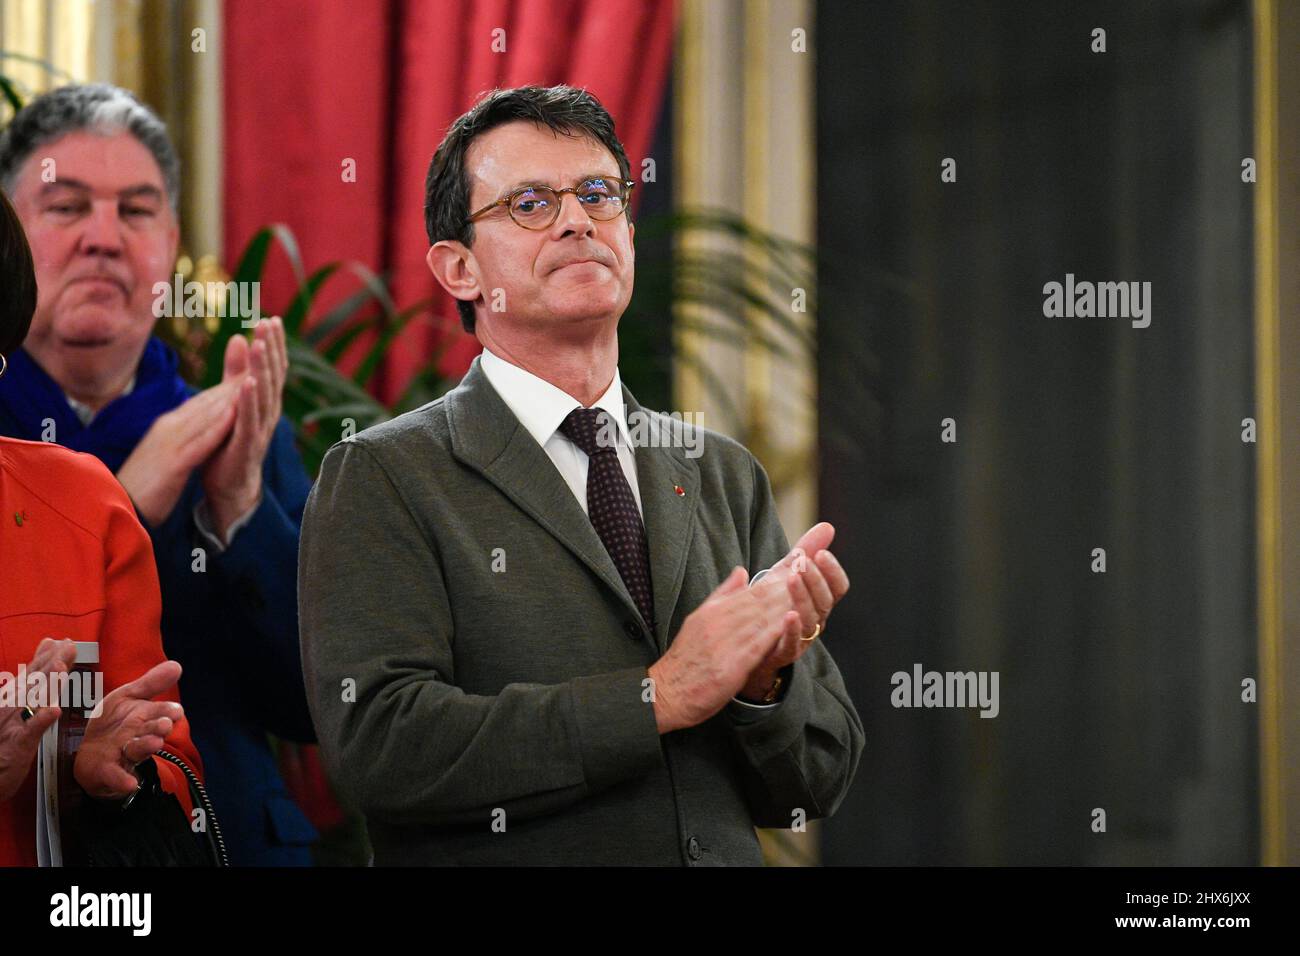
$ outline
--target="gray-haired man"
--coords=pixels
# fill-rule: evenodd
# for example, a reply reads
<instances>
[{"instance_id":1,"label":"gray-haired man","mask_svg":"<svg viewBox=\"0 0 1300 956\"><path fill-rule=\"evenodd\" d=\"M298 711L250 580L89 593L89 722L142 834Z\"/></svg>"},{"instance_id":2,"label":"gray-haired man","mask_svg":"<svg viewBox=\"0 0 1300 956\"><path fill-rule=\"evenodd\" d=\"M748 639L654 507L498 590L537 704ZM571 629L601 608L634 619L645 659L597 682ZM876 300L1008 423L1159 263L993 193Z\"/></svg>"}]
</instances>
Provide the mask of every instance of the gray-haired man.
<instances>
[{"instance_id":1,"label":"gray-haired man","mask_svg":"<svg viewBox=\"0 0 1300 956\"><path fill-rule=\"evenodd\" d=\"M258 323L251 343L241 335L230 339L221 384L197 394L179 377L175 353L152 334L157 284L171 285L177 252L179 167L162 121L126 91L103 84L65 86L35 99L16 115L0 137L0 182L21 217L33 254L40 296L29 335L0 384L0 434L31 440L50 440L98 456L124 485L153 541L163 598L162 633L167 654L182 663L181 691L232 863L279 865L307 864L315 831L285 792L265 733L306 742L315 737L304 698L298 654L294 573L301 513L309 486L280 407L287 364L283 330L277 319Z\"/></svg>"}]
</instances>

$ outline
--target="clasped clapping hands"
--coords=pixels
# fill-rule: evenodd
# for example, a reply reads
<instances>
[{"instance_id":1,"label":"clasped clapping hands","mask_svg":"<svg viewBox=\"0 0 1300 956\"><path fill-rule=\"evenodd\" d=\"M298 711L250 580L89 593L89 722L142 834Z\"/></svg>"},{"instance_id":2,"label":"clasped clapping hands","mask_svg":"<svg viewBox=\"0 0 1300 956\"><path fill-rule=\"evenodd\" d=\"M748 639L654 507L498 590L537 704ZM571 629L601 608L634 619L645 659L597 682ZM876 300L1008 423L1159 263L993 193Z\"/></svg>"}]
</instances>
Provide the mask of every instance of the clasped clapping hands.
<instances>
[{"instance_id":1,"label":"clasped clapping hands","mask_svg":"<svg viewBox=\"0 0 1300 956\"><path fill-rule=\"evenodd\" d=\"M98 799L120 799L134 792L139 782L132 769L162 747L184 715L181 703L152 699L176 686L181 673L180 663L164 660L136 679L108 693L96 709L96 715L88 723L74 762L74 777L86 793ZM27 776L45 732L63 713L55 700L32 700L28 706L0 706L0 803L13 797ZM75 647L71 640L42 639L26 669L29 683L28 696L36 683L36 675L43 675L41 687L53 687L52 675L68 673L74 665Z\"/></svg>"},{"instance_id":2,"label":"clasped clapping hands","mask_svg":"<svg viewBox=\"0 0 1300 956\"><path fill-rule=\"evenodd\" d=\"M757 699L770 687L778 671L799 659L813 644L807 639L825 627L828 616L850 587L846 572L828 548L834 536L834 528L824 521L808 529L788 555L750 588L746 570L738 566L685 621L667 653L647 671L654 683L654 707L660 733L697 725L719 711L737 694Z\"/></svg>"},{"instance_id":3,"label":"clasped clapping hands","mask_svg":"<svg viewBox=\"0 0 1300 956\"><path fill-rule=\"evenodd\" d=\"M146 522L154 527L164 521L174 508L193 470L202 466L204 490L216 534L224 540L230 524L255 506L260 498L263 460L281 414L283 389L289 367L283 322L277 317L258 321L251 344L241 335L232 336L225 351L222 382L195 395L157 419L116 474Z\"/></svg>"}]
</instances>

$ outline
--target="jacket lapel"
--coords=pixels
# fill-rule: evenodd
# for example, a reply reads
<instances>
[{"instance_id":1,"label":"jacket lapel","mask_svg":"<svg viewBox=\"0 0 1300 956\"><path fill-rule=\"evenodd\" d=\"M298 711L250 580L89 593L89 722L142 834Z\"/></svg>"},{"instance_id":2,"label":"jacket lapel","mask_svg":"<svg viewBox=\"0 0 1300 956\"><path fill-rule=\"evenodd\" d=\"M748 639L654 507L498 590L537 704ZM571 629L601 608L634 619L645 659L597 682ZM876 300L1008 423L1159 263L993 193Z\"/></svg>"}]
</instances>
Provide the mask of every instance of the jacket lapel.
<instances>
[{"instance_id":1,"label":"jacket lapel","mask_svg":"<svg viewBox=\"0 0 1300 956\"><path fill-rule=\"evenodd\" d=\"M697 465L685 452L680 436L674 435L673 428L681 426L658 414L645 412L625 385L623 391L634 446L639 490L648 541L657 631L655 638L661 652L666 651L668 629L682 588L693 524L700 497Z\"/></svg>"},{"instance_id":2,"label":"jacket lapel","mask_svg":"<svg viewBox=\"0 0 1300 956\"><path fill-rule=\"evenodd\" d=\"M640 613L592 524L548 456L509 409L485 376L477 356L460 384L446 395L452 451L456 458L476 470L576 556L619 596L629 611L641 620Z\"/></svg>"},{"instance_id":3,"label":"jacket lapel","mask_svg":"<svg viewBox=\"0 0 1300 956\"><path fill-rule=\"evenodd\" d=\"M618 595L627 608L649 630L600 538L549 457L517 419L486 378L477 356L460 384L446 395L452 451L456 458L476 470L576 556ZM638 482L648 542L656 619L655 642L662 653L667 647L667 633L682 586L691 531L699 498L698 469L675 438L666 418L644 411L625 386L623 392L633 440Z\"/></svg>"}]
</instances>

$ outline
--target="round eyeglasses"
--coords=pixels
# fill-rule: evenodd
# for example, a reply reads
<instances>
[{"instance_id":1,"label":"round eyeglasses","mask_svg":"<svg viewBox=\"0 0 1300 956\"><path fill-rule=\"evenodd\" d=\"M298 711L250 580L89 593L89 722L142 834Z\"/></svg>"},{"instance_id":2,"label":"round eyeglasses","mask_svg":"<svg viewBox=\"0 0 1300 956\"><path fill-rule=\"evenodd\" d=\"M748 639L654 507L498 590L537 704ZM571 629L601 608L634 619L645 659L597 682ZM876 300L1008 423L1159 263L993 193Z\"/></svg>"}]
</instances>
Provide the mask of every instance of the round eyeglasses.
<instances>
[{"instance_id":1,"label":"round eyeglasses","mask_svg":"<svg viewBox=\"0 0 1300 956\"><path fill-rule=\"evenodd\" d=\"M467 223L471 223L497 206L506 206L512 220L521 227L532 230L548 229L558 218L563 194L573 193L590 218L597 221L610 221L627 211L629 198L636 181L613 178L598 177L588 179L576 186L558 189L543 185L531 185L525 186L475 212L468 218Z\"/></svg>"}]
</instances>

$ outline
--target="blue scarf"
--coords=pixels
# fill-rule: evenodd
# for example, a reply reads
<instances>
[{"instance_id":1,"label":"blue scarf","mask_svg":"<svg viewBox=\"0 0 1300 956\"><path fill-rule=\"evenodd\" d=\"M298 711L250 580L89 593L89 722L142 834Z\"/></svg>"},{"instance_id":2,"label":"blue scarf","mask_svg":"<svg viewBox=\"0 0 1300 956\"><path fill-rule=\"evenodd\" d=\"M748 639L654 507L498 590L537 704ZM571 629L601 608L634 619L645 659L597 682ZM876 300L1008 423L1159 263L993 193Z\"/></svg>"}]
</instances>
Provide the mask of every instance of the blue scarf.
<instances>
[{"instance_id":1,"label":"blue scarf","mask_svg":"<svg viewBox=\"0 0 1300 956\"><path fill-rule=\"evenodd\" d=\"M55 427L54 438L58 444L96 456L115 474L157 418L183 403L193 392L177 371L179 359L173 349L157 337L150 337L137 369L135 386L130 393L120 396L101 409L88 426L83 424L67 401L61 387L21 348L9 357L7 374L0 378L0 435L35 441L43 439L44 419L52 419Z\"/></svg>"}]
</instances>

